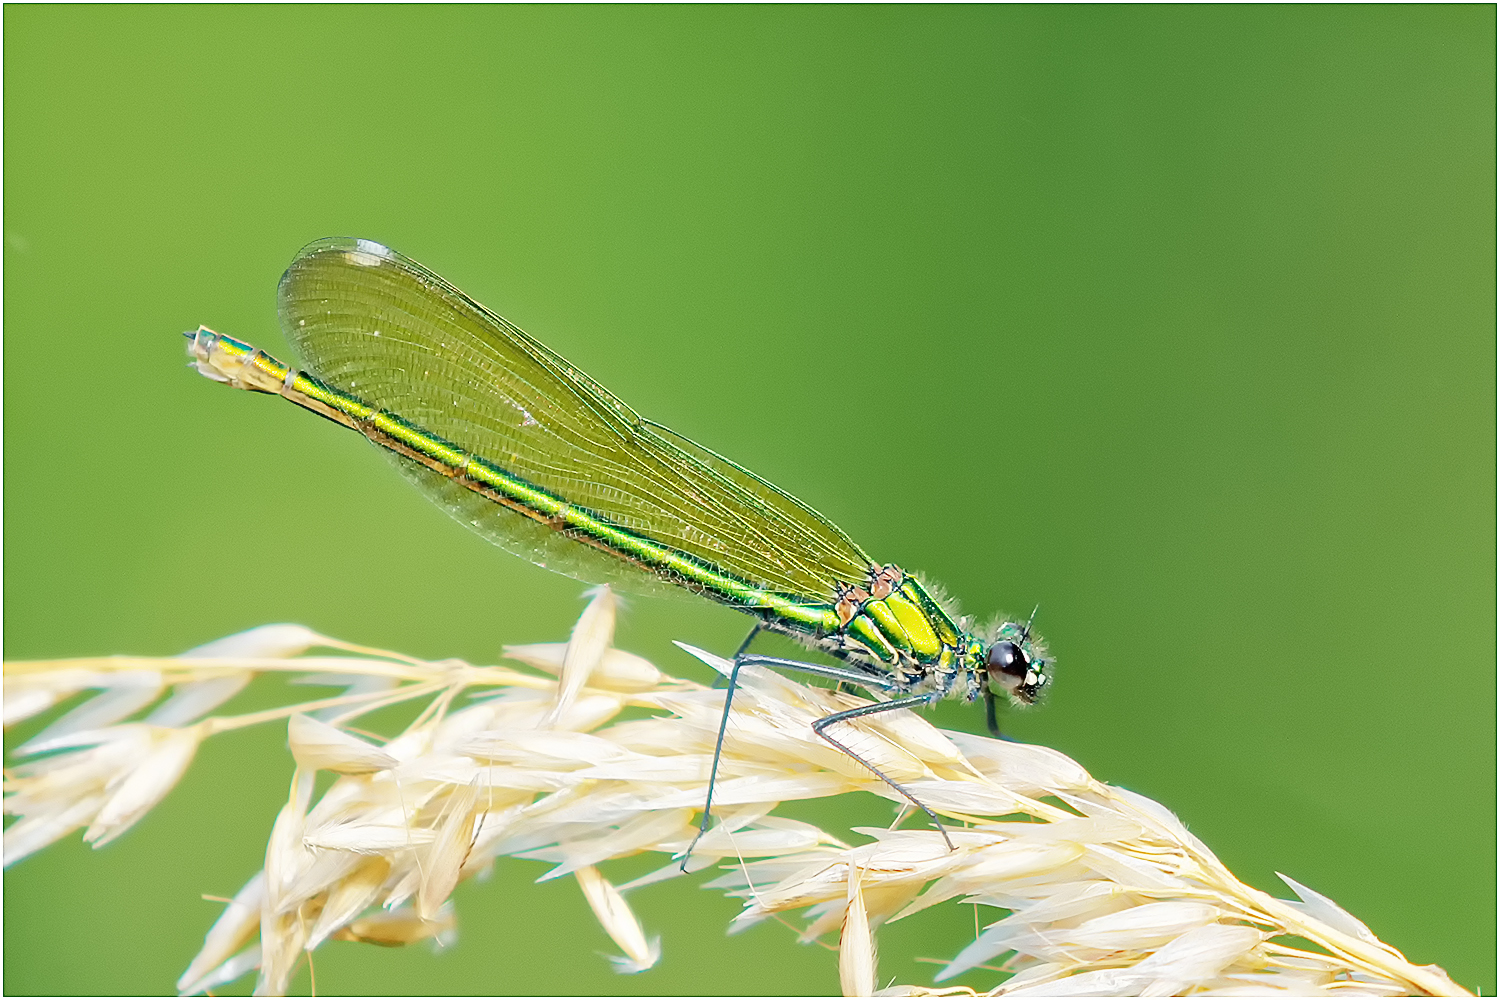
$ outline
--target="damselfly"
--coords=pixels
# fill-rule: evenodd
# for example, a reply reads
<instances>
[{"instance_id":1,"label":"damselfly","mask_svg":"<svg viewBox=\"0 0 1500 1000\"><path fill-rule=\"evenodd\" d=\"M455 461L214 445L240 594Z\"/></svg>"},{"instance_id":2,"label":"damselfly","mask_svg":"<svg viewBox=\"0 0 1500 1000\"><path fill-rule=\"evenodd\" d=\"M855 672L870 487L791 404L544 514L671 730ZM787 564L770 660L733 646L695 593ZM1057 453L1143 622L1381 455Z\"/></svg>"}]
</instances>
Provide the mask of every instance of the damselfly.
<instances>
[{"instance_id":1,"label":"damselfly","mask_svg":"<svg viewBox=\"0 0 1500 1000\"><path fill-rule=\"evenodd\" d=\"M307 368L292 368L250 345L204 328L188 333L190 354L202 375L243 389L273 393L359 432L385 449L413 483L468 528L537 564L586 581L634 584L633 589L681 588L749 613L757 622L733 661L700 830L710 823L713 787L739 669L748 665L788 669L863 687L876 701L819 719L812 727L821 738L858 761L925 813L947 840L934 812L828 731L832 725L879 713L930 705L945 698L983 699L992 733L997 693L1023 705L1034 702L1048 681L1042 647L1027 623L1003 622L982 632L896 565L877 563L827 518L747 469L639 415L588 376L426 268L373 241L336 238L314 242L299 252L279 284L280 323ZM833 666L750 653L750 642L761 628L786 634L840 661Z\"/></svg>"}]
</instances>

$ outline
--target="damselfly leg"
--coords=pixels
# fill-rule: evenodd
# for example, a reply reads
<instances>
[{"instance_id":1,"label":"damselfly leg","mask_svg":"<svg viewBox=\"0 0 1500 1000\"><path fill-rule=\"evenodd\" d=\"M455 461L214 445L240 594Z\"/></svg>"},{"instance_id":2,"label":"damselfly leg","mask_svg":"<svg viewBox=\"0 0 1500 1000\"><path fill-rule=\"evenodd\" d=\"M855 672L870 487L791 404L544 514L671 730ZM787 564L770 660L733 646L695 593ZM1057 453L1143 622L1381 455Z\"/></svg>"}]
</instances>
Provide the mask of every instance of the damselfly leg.
<instances>
[{"instance_id":1,"label":"damselfly leg","mask_svg":"<svg viewBox=\"0 0 1500 1000\"><path fill-rule=\"evenodd\" d=\"M984 693L985 711L987 728L994 738L1004 738L999 728L996 710L996 695L986 686Z\"/></svg>"},{"instance_id":2,"label":"damselfly leg","mask_svg":"<svg viewBox=\"0 0 1500 1000\"><path fill-rule=\"evenodd\" d=\"M943 838L950 852L954 846L939 818L934 811L919 800L908 790L885 774L878 768L852 749L835 739L826 732L827 728L835 723L895 710L930 706L933 702L933 694L926 693L855 708L829 715L813 723L812 727L819 736L836 748L864 766L915 806L924 812Z\"/></svg>"},{"instance_id":3,"label":"damselfly leg","mask_svg":"<svg viewBox=\"0 0 1500 1000\"><path fill-rule=\"evenodd\" d=\"M707 831L710 823L713 792L738 674L747 650L761 630L761 625L757 624L751 630L736 652L727 682L723 713L717 735L706 799L699 830L692 842L681 856L681 870L685 873L694 847Z\"/></svg>"},{"instance_id":4,"label":"damselfly leg","mask_svg":"<svg viewBox=\"0 0 1500 1000\"><path fill-rule=\"evenodd\" d=\"M897 690L897 685L891 680L853 669L814 664L796 660L746 653L747 648L760 630L758 625L742 644L734 659L727 685L724 710L717 735L709 782L699 831L681 857L681 870L685 872L693 850L710 826L713 794L739 671L746 666L759 666L804 673L862 687L873 691L890 692ZM831 745L865 767L927 815L950 849L953 845L937 815L901 785L886 775L876 766L824 731L835 723L883 712L930 705L934 699L931 694L921 694L873 704L835 713L817 720L812 725L814 732Z\"/></svg>"}]
</instances>

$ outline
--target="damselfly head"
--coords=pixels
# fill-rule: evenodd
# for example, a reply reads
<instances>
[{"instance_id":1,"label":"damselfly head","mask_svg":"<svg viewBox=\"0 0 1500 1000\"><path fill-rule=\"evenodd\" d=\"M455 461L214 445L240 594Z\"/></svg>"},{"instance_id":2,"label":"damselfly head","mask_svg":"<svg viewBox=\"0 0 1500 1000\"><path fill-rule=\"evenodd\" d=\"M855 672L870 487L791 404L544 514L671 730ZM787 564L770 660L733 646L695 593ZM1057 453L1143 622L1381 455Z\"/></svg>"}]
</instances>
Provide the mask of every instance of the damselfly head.
<instances>
[{"instance_id":1,"label":"damselfly head","mask_svg":"<svg viewBox=\"0 0 1500 1000\"><path fill-rule=\"evenodd\" d=\"M1050 678L1046 668L1050 665L1040 640L1032 634L1031 627L1036 611L1024 625L1006 621L992 632L994 638L984 663L990 690L997 694L1004 694L1017 704L1032 705L1038 700Z\"/></svg>"},{"instance_id":2,"label":"damselfly head","mask_svg":"<svg viewBox=\"0 0 1500 1000\"><path fill-rule=\"evenodd\" d=\"M1022 644L1005 639L997 642L990 648L986 665L991 689L997 693L1004 693L1019 703L1030 704L1035 702L1048 681L1041 661L1034 661Z\"/></svg>"}]
</instances>

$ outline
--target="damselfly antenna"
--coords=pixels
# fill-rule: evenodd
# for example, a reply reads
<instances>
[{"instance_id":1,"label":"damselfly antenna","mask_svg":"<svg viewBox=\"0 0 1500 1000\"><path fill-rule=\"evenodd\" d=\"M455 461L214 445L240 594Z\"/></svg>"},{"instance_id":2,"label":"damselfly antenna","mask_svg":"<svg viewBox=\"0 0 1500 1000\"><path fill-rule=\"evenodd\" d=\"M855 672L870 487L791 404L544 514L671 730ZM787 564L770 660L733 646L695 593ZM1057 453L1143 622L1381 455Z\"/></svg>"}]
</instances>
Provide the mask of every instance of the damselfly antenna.
<instances>
[{"instance_id":1,"label":"damselfly antenna","mask_svg":"<svg viewBox=\"0 0 1500 1000\"><path fill-rule=\"evenodd\" d=\"M1032 625L1036 615L1039 610L1039 604L1034 607L1034 609L1032 613L1023 629L1021 640L1023 644L1028 640Z\"/></svg>"}]
</instances>

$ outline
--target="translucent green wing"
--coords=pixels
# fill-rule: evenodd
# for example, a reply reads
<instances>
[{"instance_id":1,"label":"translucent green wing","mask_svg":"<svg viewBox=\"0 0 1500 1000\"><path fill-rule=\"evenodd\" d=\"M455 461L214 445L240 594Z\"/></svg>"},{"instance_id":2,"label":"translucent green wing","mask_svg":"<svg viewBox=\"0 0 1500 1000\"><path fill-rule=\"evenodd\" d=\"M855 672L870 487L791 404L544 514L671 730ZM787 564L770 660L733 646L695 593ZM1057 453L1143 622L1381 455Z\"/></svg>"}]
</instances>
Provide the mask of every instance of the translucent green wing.
<instances>
[{"instance_id":1,"label":"translucent green wing","mask_svg":"<svg viewBox=\"0 0 1500 1000\"><path fill-rule=\"evenodd\" d=\"M872 562L842 531L809 507L741 467L643 418L585 374L421 265L369 240L333 239L310 244L293 260L280 285L280 314L285 333L311 374L634 533L695 556L742 580L786 594L831 600L840 584L865 582ZM652 590L651 574L592 552L588 547L501 507L413 463L402 460L403 471L438 504L488 539L541 565L594 582L619 582L620 572L637 575Z\"/></svg>"}]
</instances>

